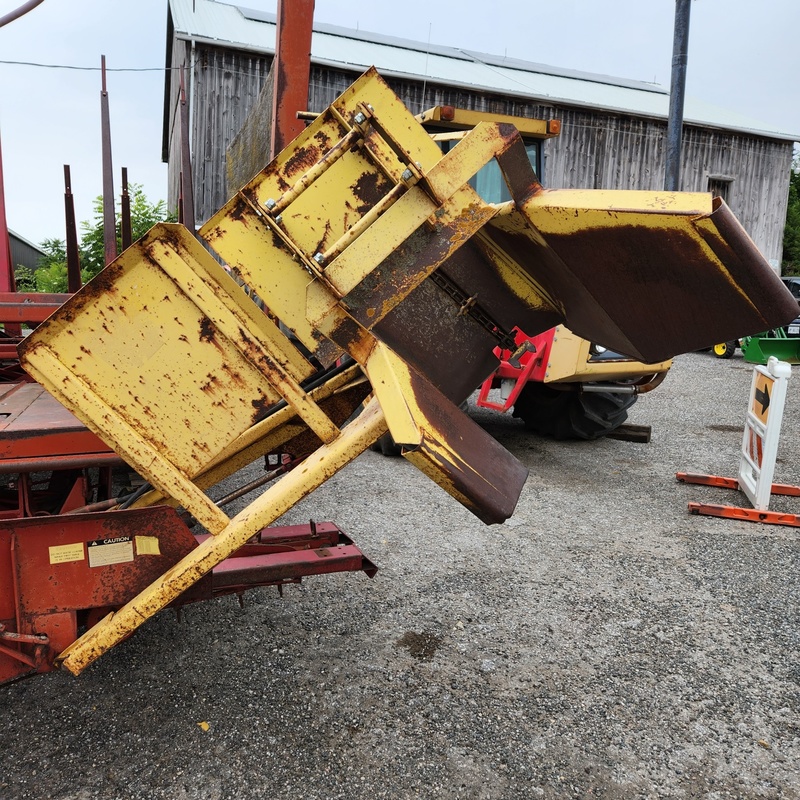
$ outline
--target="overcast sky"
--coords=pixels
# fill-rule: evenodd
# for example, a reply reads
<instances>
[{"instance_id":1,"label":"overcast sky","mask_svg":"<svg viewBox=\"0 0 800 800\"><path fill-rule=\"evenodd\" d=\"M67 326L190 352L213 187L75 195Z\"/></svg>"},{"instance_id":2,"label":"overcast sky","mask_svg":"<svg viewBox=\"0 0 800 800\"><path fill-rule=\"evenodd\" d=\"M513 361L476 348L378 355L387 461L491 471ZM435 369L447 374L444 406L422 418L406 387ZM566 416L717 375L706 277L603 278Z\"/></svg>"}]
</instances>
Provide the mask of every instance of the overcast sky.
<instances>
[{"instance_id":1,"label":"overcast sky","mask_svg":"<svg viewBox=\"0 0 800 800\"><path fill-rule=\"evenodd\" d=\"M574 0L435 3L428 0L365 3L355 0L316 0L315 20L420 41L461 47L563 67L669 85L675 0ZM161 145L167 0L47 0L24 17L0 29L0 60L99 68L101 53L106 55L109 68L135 68L152 71L108 73L116 193L120 188L120 167L128 167L129 180L143 184L149 200L166 199L166 167L161 162ZM64 237L63 196L63 164L70 164L79 222L92 217L92 200L101 193L99 72L17 66L0 63L0 119L8 226L32 242ZM800 0L692 0L687 92L705 101L736 110L767 126L800 136L800 46ZM275 12L278 0L242 0L242 6ZM0 0L0 16L18 7L24 0Z\"/></svg>"}]
</instances>

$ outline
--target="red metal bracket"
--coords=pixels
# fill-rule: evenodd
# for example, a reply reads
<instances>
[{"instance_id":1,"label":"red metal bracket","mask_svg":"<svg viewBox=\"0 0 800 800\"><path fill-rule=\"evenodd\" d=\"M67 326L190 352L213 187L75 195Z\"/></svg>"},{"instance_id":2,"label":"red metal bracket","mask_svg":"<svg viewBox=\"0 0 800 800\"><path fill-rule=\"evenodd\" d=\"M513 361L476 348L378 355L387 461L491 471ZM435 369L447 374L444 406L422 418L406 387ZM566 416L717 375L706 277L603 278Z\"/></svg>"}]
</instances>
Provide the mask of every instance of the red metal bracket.
<instances>
[{"instance_id":1,"label":"red metal bracket","mask_svg":"<svg viewBox=\"0 0 800 800\"><path fill-rule=\"evenodd\" d=\"M530 352L530 357L521 366L517 367L514 378L515 384L511 392L502 404L494 403L488 399L489 393L493 387L495 377L494 373L485 380L481 386L477 402L477 406L505 412L512 408L528 381L537 363L536 349ZM499 357L499 347L494 351ZM514 368L509 365L509 369Z\"/></svg>"}]
</instances>

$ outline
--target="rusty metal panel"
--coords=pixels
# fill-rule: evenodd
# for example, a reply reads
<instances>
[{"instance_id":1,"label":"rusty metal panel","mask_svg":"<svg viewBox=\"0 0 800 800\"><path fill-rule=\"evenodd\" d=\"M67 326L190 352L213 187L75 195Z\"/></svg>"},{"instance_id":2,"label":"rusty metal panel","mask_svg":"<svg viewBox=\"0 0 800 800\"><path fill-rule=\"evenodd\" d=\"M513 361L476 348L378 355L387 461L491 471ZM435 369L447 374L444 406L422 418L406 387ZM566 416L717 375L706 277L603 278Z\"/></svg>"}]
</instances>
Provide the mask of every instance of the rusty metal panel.
<instances>
[{"instance_id":1,"label":"rusty metal panel","mask_svg":"<svg viewBox=\"0 0 800 800\"><path fill-rule=\"evenodd\" d=\"M112 450L97 435L90 431L72 414L68 411L39 384L28 383L4 384L0 387L0 472L15 472L35 469L37 463L43 459L64 459L64 466L70 466L73 456L77 465L91 460L94 455L103 456L113 455Z\"/></svg>"},{"instance_id":2,"label":"rusty metal panel","mask_svg":"<svg viewBox=\"0 0 800 800\"><path fill-rule=\"evenodd\" d=\"M162 225L154 229L65 305L23 344L20 351L28 371L41 375L49 390L109 441L158 488L196 510L212 527L226 524L201 496L184 480L199 473L235 438L250 428L278 401L285 398L324 440L335 436L335 427L298 386L314 370L289 341L182 226Z\"/></svg>"},{"instance_id":3,"label":"rusty metal panel","mask_svg":"<svg viewBox=\"0 0 800 800\"><path fill-rule=\"evenodd\" d=\"M796 303L723 202L705 194L651 192L542 190L519 205L519 212L494 219L488 228L497 245L512 255L525 270L563 303L568 327L580 336L645 362L654 362L709 345L781 325L796 316Z\"/></svg>"},{"instance_id":4,"label":"rusty metal panel","mask_svg":"<svg viewBox=\"0 0 800 800\"><path fill-rule=\"evenodd\" d=\"M174 509L162 507L145 510L132 510L20 520L13 523L15 540L20 609L24 619L37 615L69 610L119 606L140 591L197 546L196 540ZM110 552L116 544L115 556L104 553L104 548ZM42 575L49 575L50 579L43 582Z\"/></svg>"},{"instance_id":5,"label":"rusty metal panel","mask_svg":"<svg viewBox=\"0 0 800 800\"><path fill-rule=\"evenodd\" d=\"M407 459L487 524L502 522L512 514L528 473L527 469L492 437L464 414L425 378L412 370L385 345L377 343L364 367L388 421L390 432Z\"/></svg>"},{"instance_id":6,"label":"rusty metal panel","mask_svg":"<svg viewBox=\"0 0 800 800\"><path fill-rule=\"evenodd\" d=\"M68 516L48 516L0 523L0 623L6 627L0 630L0 683L33 671L46 672L53 668L55 656L76 639L78 628L77 610L108 609L120 605L198 545L196 541L172 508Z\"/></svg>"}]
</instances>

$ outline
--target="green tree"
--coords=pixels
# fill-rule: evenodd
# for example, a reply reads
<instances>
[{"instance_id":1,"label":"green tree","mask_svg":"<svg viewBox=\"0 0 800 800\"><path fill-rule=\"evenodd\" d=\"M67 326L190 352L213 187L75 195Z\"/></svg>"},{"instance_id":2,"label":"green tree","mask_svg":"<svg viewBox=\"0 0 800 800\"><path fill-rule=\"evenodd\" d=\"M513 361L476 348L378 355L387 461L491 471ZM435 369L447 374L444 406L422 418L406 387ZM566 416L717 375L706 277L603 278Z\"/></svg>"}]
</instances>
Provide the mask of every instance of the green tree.
<instances>
[{"instance_id":1,"label":"green tree","mask_svg":"<svg viewBox=\"0 0 800 800\"><path fill-rule=\"evenodd\" d=\"M41 292L65 292L67 285L66 249L64 240L54 239L46 239L39 245L46 254L40 260L33 277L34 284L31 290ZM21 279L18 272L17 277L18 288Z\"/></svg>"},{"instance_id":2,"label":"green tree","mask_svg":"<svg viewBox=\"0 0 800 800\"><path fill-rule=\"evenodd\" d=\"M800 274L800 155L794 159L791 172L786 222L783 239L783 259L782 268L783 274Z\"/></svg>"},{"instance_id":3,"label":"green tree","mask_svg":"<svg viewBox=\"0 0 800 800\"><path fill-rule=\"evenodd\" d=\"M95 276L105 265L102 197L97 197L93 205L94 216L92 221L81 222L82 235L79 248L82 282L86 282ZM47 239L40 245L46 254L41 260L33 277L36 292L67 292L66 244L61 239ZM130 184L132 240L140 239L155 223L163 221L174 221L174 215L167 214L166 203L162 200L152 204L148 201L140 184ZM116 233L118 250L121 250L121 208L118 204L116 211ZM27 283L28 276L23 275L18 283L21 291L23 281Z\"/></svg>"},{"instance_id":4,"label":"green tree","mask_svg":"<svg viewBox=\"0 0 800 800\"><path fill-rule=\"evenodd\" d=\"M105 265L103 210L102 197L97 197L93 205L94 217L91 222L85 221L81 223L82 235L80 247L82 274L84 282L95 276ZM174 216L168 215L165 201L161 200L156 203L150 203L145 196L142 186L138 184L129 184L132 238L135 242L155 224L162 221L174 221ZM121 209L119 205L116 210L116 233L118 250L121 251Z\"/></svg>"}]
</instances>

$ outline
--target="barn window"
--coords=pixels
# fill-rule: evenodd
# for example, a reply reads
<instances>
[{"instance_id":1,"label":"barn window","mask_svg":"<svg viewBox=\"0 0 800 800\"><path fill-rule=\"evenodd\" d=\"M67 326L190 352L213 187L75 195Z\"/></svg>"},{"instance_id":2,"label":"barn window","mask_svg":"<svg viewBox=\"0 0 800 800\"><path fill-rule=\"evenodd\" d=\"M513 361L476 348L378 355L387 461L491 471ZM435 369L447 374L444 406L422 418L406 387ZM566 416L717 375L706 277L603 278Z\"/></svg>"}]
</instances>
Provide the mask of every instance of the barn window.
<instances>
[{"instance_id":1,"label":"barn window","mask_svg":"<svg viewBox=\"0 0 800 800\"><path fill-rule=\"evenodd\" d=\"M709 175L707 190L715 197L719 197L727 202L729 198L730 188L733 182L734 178L730 176L720 175Z\"/></svg>"}]
</instances>

